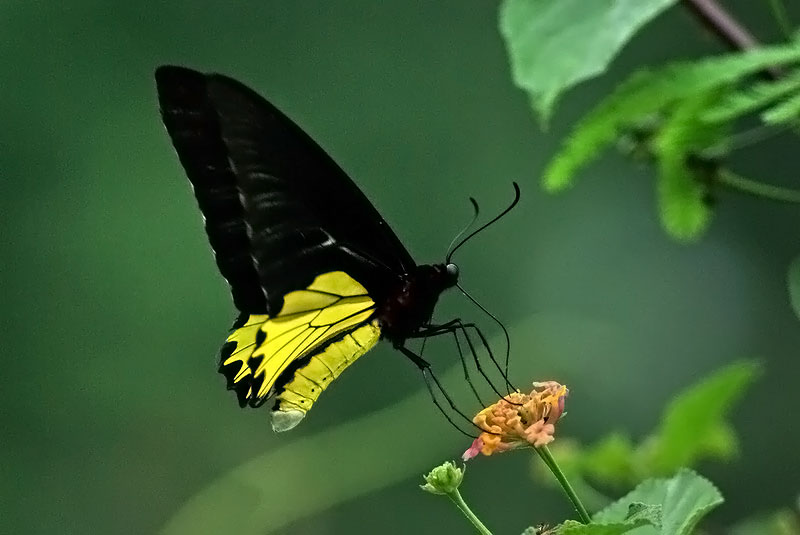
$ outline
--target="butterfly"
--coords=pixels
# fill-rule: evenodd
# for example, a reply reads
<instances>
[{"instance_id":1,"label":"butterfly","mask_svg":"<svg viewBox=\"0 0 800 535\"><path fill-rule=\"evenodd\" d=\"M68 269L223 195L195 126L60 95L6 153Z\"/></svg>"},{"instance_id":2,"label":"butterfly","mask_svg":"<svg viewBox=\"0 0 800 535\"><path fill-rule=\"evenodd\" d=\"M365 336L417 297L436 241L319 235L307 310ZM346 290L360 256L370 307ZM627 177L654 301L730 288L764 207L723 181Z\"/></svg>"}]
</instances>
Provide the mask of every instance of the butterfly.
<instances>
[{"instance_id":1,"label":"butterfly","mask_svg":"<svg viewBox=\"0 0 800 535\"><path fill-rule=\"evenodd\" d=\"M160 66L155 76L162 119L195 194L220 274L226 279L239 314L220 352L220 370L241 406L257 407L273 399L271 418L274 431L287 431L300 423L325 389L349 366L384 338L426 372L430 365L405 345L408 339L449 333L470 328L459 320L440 325L431 325L432 312L441 293L458 283L459 269L449 258L442 264L417 264L380 214L345 173L310 137L274 106L242 83L220 74L206 74L178 66Z\"/></svg>"}]
</instances>

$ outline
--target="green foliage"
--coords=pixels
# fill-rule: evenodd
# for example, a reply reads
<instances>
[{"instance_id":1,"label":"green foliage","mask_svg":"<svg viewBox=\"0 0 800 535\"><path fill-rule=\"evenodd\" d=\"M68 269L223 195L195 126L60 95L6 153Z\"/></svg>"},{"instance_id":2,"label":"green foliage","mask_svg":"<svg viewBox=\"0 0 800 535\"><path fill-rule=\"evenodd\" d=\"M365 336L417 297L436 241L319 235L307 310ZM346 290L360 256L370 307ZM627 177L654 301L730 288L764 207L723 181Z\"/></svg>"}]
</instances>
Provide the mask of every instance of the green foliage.
<instances>
[{"instance_id":1,"label":"green foliage","mask_svg":"<svg viewBox=\"0 0 800 535\"><path fill-rule=\"evenodd\" d=\"M800 318L800 256L798 256L790 264L787 278L790 298L792 307L799 320Z\"/></svg>"},{"instance_id":2,"label":"green foliage","mask_svg":"<svg viewBox=\"0 0 800 535\"><path fill-rule=\"evenodd\" d=\"M593 519L594 522L619 522L629 518L631 506L641 503L653 506L660 506L661 518L660 528L653 526L648 526L636 531L637 535L663 534L668 535L688 535L701 519L714 508L723 502L723 498L715 486L706 479L687 469L683 469L670 479L650 479L643 482L627 495L596 514Z\"/></svg>"},{"instance_id":3,"label":"green foliage","mask_svg":"<svg viewBox=\"0 0 800 535\"><path fill-rule=\"evenodd\" d=\"M787 95L800 90L800 71L793 71L782 79L758 82L748 87L732 90L716 103L711 103L703 113L703 121L713 123L726 123L746 115L760 110Z\"/></svg>"},{"instance_id":4,"label":"green foliage","mask_svg":"<svg viewBox=\"0 0 800 535\"><path fill-rule=\"evenodd\" d=\"M619 535L648 526L655 529L660 529L662 524L662 505L651 505L639 502L629 504L627 515L622 521L608 522L592 522L588 524L584 524L574 521L567 521L557 527L553 532L558 535Z\"/></svg>"},{"instance_id":5,"label":"green foliage","mask_svg":"<svg viewBox=\"0 0 800 535\"><path fill-rule=\"evenodd\" d=\"M639 520L635 522L601 523L582 524L576 521L567 521L555 529L554 534L559 535L619 535L624 534L641 527L651 525L647 520Z\"/></svg>"},{"instance_id":6,"label":"green foliage","mask_svg":"<svg viewBox=\"0 0 800 535\"><path fill-rule=\"evenodd\" d=\"M657 527L661 527L663 523L663 513L661 505L656 505L639 502L634 502L629 505L626 522L638 521L643 519L652 525Z\"/></svg>"},{"instance_id":7,"label":"green foliage","mask_svg":"<svg viewBox=\"0 0 800 535\"><path fill-rule=\"evenodd\" d=\"M606 523L599 523L583 524L579 522L570 520L565 522L557 527L552 533L556 535L619 535L631 532L633 530L649 524L645 521L632 522Z\"/></svg>"},{"instance_id":8,"label":"green foliage","mask_svg":"<svg viewBox=\"0 0 800 535\"><path fill-rule=\"evenodd\" d=\"M642 70L633 74L613 92L603 100L580 121L546 169L543 178L545 188L552 192L561 191L574 183L577 172L616 140L625 130L654 115L665 117L669 123L669 116L679 110L682 102L726 88L767 67L780 64L792 64L800 61L800 44L793 43L785 45L765 47L747 52L716 57L693 62L684 62L671 64L656 70ZM696 220L703 220L695 214Z\"/></svg>"},{"instance_id":9,"label":"green foliage","mask_svg":"<svg viewBox=\"0 0 800 535\"><path fill-rule=\"evenodd\" d=\"M633 131L633 154L655 160L659 174L658 191L660 221L666 232L676 240L685 242L697 240L709 226L712 213L707 198L710 184L718 181L719 163L709 161L708 155L724 146L729 128L739 117L767 108L760 117L769 125L788 123L800 119L800 71L795 70L777 80L749 83L753 74L776 65L792 65L800 62L800 43L796 40L787 44L752 49L744 52L689 62L674 63L655 70L641 70L633 74L581 120L543 173L543 187L552 193L563 190L574 184L578 171L614 142L626 139L626 134ZM568 88L605 70L612 59L637 30L674 2L663 0L587 3L582 0L505 0L500 11L500 28L506 42L515 83L528 92L534 108L546 122L558 96ZM699 159L707 165L694 165Z\"/></svg>"},{"instance_id":10,"label":"green foliage","mask_svg":"<svg viewBox=\"0 0 800 535\"><path fill-rule=\"evenodd\" d=\"M784 509L768 514L760 514L739 523L730 530L730 535L800 535L800 507L796 510Z\"/></svg>"},{"instance_id":11,"label":"green foliage","mask_svg":"<svg viewBox=\"0 0 800 535\"><path fill-rule=\"evenodd\" d=\"M687 469L683 469L670 479L649 479L643 482L627 495L603 509L594 516L590 524L583 524L573 521L567 521L555 528L552 532L558 535L618 535L626 533L634 533L638 535L687 535L691 533L700 520L714 508L723 502L723 498L715 486L706 479Z\"/></svg>"},{"instance_id":12,"label":"green foliage","mask_svg":"<svg viewBox=\"0 0 800 535\"><path fill-rule=\"evenodd\" d=\"M638 478L637 470L633 462L635 455L635 446L628 437L618 433L611 433L592 446L586 449L581 456L581 470L594 480L603 481L621 481L632 482Z\"/></svg>"},{"instance_id":13,"label":"green foliage","mask_svg":"<svg viewBox=\"0 0 800 535\"><path fill-rule=\"evenodd\" d=\"M767 110L761 116L762 120L768 124L780 124L793 122L800 118L800 92L795 91L791 96Z\"/></svg>"},{"instance_id":14,"label":"green foliage","mask_svg":"<svg viewBox=\"0 0 800 535\"><path fill-rule=\"evenodd\" d=\"M729 365L676 396L666 408L659 427L643 447L643 464L651 474L663 475L685 466L692 466L704 457L728 459L738 451L736 436L726 418L734 405L744 394L747 389L760 374L761 367L754 361L741 361Z\"/></svg>"},{"instance_id":15,"label":"green foliage","mask_svg":"<svg viewBox=\"0 0 800 535\"><path fill-rule=\"evenodd\" d=\"M540 115L543 121L547 120L559 95L569 88L585 80L603 73L616 55L641 27L677 1L675 0L618 0L614 2L587 2L583 0L505 0L500 9L500 30L506 42L515 84L529 93L533 107Z\"/></svg>"},{"instance_id":16,"label":"green foliage","mask_svg":"<svg viewBox=\"0 0 800 535\"><path fill-rule=\"evenodd\" d=\"M691 164L691 156L723 140L725 130L718 124L703 122L700 117L703 109L718 98L718 91L710 91L686 99L677 104L673 112L665 120L653 143L654 153L657 159L659 172L658 193L660 219L665 230L674 238L681 241L697 239L710 223L711 211L706 200L707 190L705 167Z\"/></svg>"},{"instance_id":17,"label":"green foliage","mask_svg":"<svg viewBox=\"0 0 800 535\"><path fill-rule=\"evenodd\" d=\"M735 404L760 373L760 366L754 361L741 361L729 365L678 394L665 409L659 425L642 443L635 445L623 434L613 433L593 445L583 448L573 444L563 448L556 442L551 448L558 462L565 466L573 477L584 477L603 484L618 486L629 485L648 477L670 474L683 467L690 467L704 459L730 459L738 450L738 441L726 418Z\"/></svg>"}]
</instances>

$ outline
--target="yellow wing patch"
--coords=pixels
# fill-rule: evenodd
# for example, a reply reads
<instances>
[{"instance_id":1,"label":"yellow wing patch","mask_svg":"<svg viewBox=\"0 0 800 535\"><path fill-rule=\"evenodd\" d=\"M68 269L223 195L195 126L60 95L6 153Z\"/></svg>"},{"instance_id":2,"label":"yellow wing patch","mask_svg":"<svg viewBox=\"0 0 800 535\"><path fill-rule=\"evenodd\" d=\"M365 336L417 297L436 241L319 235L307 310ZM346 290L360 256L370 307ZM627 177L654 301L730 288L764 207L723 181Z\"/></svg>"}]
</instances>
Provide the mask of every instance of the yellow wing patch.
<instances>
[{"instance_id":1,"label":"yellow wing patch","mask_svg":"<svg viewBox=\"0 0 800 535\"><path fill-rule=\"evenodd\" d=\"M229 379L229 387L237 391L241 405L258 406L274 394L278 394L272 426L278 430L290 429L299 422L324 388L348 366L378 342L381 333L376 323L370 321L375 311L375 304L364 287L344 272L337 271L319 275L307 289L295 291L284 296L284 304L277 316L251 315L229 336L223 350L220 370ZM292 413L291 426L285 416ZM284 418L280 424L276 419Z\"/></svg>"},{"instance_id":2,"label":"yellow wing patch","mask_svg":"<svg viewBox=\"0 0 800 535\"><path fill-rule=\"evenodd\" d=\"M380 337L380 330L375 321L357 328L341 338L328 344L318 352L312 355L306 364L296 370L288 383L284 385L282 392L276 396L277 402L272 414L272 424L275 431L286 431L296 426L306 415L318 398L322 391L348 367L377 343Z\"/></svg>"}]
</instances>

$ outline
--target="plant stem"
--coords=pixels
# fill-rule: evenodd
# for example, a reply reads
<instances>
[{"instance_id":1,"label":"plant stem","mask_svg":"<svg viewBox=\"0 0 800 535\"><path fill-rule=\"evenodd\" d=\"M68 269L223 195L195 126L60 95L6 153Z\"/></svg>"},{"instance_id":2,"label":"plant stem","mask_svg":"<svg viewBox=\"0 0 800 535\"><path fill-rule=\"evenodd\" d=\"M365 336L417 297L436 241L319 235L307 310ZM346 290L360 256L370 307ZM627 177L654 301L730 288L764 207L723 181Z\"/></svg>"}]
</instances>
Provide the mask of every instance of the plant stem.
<instances>
[{"instance_id":1,"label":"plant stem","mask_svg":"<svg viewBox=\"0 0 800 535\"><path fill-rule=\"evenodd\" d=\"M457 488L451 493L446 494L450 499L461 511L464 515L473 525L481 535L492 535L491 531L487 528L471 510L462 497Z\"/></svg>"},{"instance_id":2,"label":"plant stem","mask_svg":"<svg viewBox=\"0 0 800 535\"><path fill-rule=\"evenodd\" d=\"M737 50L745 50L757 47L758 43L751 33L720 5L714 0L684 0L684 4L699 18L702 23L714 33L731 48Z\"/></svg>"},{"instance_id":3,"label":"plant stem","mask_svg":"<svg viewBox=\"0 0 800 535\"><path fill-rule=\"evenodd\" d=\"M744 51L759 47L760 43L745 26L738 21L715 0L682 0L685 6L711 31L731 49ZM783 74L782 70L776 67L769 67L762 72L771 79L779 79Z\"/></svg>"},{"instance_id":4,"label":"plant stem","mask_svg":"<svg viewBox=\"0 0 800 535\"><path fill-rule=\"evenodd\" d=\"M726 169L720 169L717 174L717 179L719 183L734 189L763 198L778 201L790 203L800 203L800 191L755 181L744 177Z\"/></svg>"},{"instance_id":5,"label":"plant stem","mask_svg":"<svg viewBox=\"0 0 800 535\"><path fill-rule=\"evenodd\" d=\"M578 514L582 523L587 524L592 521L586 509L558 465L547 446L543 446L534 448L547 466L556 478L569 499L572 503Z\"/></svg>"},{"instance_id":6,"label":"plant stem","mask_svg":"<svg viewBox=\"0 0 800 535\"><path fill-rule=\"evenodd\" d=\"M793 30L786 8L782 0L769 0L770 6L775 20L786 38L790 38L792 36Z\"/></svg>"},{"instance_id":7,"label":"plant stem","mask_svg":"<svg viewBox=\"0 0 800 535\"><path fill-rule=\"evenodd\" d=\"M790 124L781 126L769 125L760 125L750 129L735 133L725 143L725 149L729 152L747 147L756 144L783 133L792 126Z\"/></svg>"}]
</instances>

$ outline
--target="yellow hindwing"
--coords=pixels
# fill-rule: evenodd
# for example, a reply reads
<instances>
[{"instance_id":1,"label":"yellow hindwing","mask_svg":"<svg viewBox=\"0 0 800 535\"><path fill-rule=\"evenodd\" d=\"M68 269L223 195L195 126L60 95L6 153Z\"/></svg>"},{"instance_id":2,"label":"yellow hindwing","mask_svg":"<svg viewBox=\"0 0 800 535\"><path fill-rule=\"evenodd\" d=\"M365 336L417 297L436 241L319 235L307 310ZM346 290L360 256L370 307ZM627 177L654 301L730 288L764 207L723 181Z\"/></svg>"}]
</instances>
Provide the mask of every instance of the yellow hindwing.
<instances>
[{"instance_id":1,"label":"yellow hindwing","mask_svg":"<svg viewBox=\"0 0 800 535\"><path fill-rule=\"evenodd\" d=\"M297 425L316 401L323 390L351 364L375 345L380 337L380 330L374 321L357 328L340 339L331 342L312 355L306 364L295 371L292 377L277 397L277 403L273 411L272 421L274 431L285 431Z\"/></svg>"},{"instance_id":2,"label":"yellow hindwing","mask_svg":"<svg viewBox=\"0 0 800 535\"><path fill-rule=\"evenodd\" d=\"M228 350L221 363L221 370L229 377L230 387L240 392L240 400L256 407L274 394L278 394L273 416L273 427L277 430L285 430L295 426L315 402L322 390L348 366L377 343L381 332L373 319L375 304L363 286L342 271L320 274L307 289L286 293L281 311L273 317L265 315L252 315L226 339Z\"/></svg>"}]
</instances>

